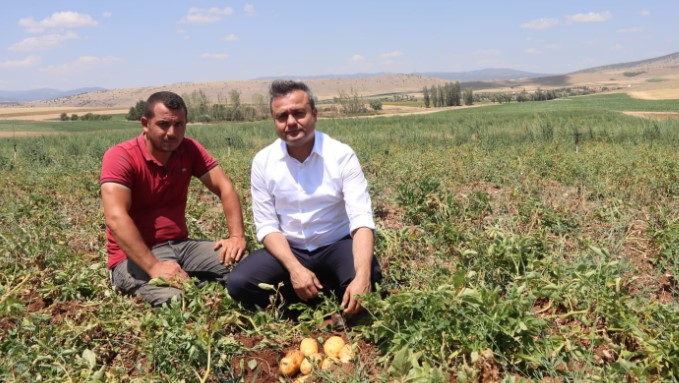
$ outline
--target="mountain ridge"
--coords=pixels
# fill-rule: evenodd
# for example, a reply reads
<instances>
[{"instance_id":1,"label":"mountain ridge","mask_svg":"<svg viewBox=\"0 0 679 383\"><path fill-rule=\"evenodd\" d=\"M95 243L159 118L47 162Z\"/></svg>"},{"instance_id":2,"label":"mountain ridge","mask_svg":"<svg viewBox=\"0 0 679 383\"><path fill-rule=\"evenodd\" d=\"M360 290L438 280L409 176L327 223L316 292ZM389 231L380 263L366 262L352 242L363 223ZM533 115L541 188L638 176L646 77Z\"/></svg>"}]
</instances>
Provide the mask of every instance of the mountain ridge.
<instances>
[{"instance_id":1,"label":"mountain ridge","mask_svg":"<svg viewBox=\"0 0 679 383\"><path fill-rule=\"evenodd\" d=\"M367 97L382 94L395 93L418 94L426 87L443 85L451 81L460 81L462 87L476 91L493 91L504 92L519 89L533 90L537 88L553 88L582 86L611 89L630 88L635 91L643 91L650 90L654 92L661 88L668 90L679 89L679 52L658 57L626 63L614 64L587 69L560 75L549 75L541 77L533 77L541 74L498 68L490 68L483 70L464 72L425 72L413 74L391 74L387 73L347 75L343 77L310 76L304 77L286 76L285 78L303 79L314 91L315 96L320 100L331 100L341 92L355 91L359 95ZM190 96L193 92L201 91L211 100L225 99L231 90L237 90L243 102L254 102L266 96L271 79L276 77L266 79L217 81L207 82L181 82L156 86L103 90L65 97L29 102L27 106L63 107L128 108L138 101L146 99L150 93L161 90L171 90L183 96ZM441 78L442 74L451 74L450 78ZM644 92L643 97L657 97ZM500 79L502 70L506 72L504 79ZM473 74L465 80L462 74ZM481 78L484 80L470 80L473 78ZM667 92L661 97L667 97ZM427 75L439 75L435 77Z\"/></svg>"}]
</instances>

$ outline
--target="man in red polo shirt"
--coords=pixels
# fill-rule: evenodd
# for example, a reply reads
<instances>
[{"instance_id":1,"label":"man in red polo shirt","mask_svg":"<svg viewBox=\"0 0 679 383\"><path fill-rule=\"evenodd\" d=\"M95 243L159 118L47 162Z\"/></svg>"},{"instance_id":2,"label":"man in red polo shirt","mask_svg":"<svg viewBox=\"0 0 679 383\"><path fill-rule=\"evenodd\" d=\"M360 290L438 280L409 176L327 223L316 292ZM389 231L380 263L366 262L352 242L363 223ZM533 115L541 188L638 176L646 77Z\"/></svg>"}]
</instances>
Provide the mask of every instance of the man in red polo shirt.
<instances>
[{"instance_id":1,"label":"man in red polo shirt","mask_svg":"<svg viewBox=\"0 0 679 383\"><path fill-rule=\"evenodd\" d=\"M229 178L210 155L197 141L184 136L187 120L187 108L182 98L171 92L156 92L147 99L141 123L143 130L140 136L112 147L104 154L100 180L107 235L108 266L111 271L112 283L125 294L138 295L157 307L180 295L181 291L177 286L191 277L225 283L229 266L240 259L246 247L241 207L238 196ZM189 239L185 213L189 185L192 177L197 177L212 192L220 198L228 226L229 238L215 242ZM170 285L150 285L149 280L163 277Z\"/></svg>"}]
</instances>

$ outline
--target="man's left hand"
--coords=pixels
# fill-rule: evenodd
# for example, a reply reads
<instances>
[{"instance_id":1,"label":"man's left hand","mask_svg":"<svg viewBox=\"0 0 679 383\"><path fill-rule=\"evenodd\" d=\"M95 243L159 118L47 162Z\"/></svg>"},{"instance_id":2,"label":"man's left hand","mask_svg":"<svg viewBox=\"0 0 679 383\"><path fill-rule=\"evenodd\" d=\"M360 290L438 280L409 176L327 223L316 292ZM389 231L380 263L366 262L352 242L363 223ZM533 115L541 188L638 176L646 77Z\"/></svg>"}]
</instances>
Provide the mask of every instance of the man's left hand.
<instances>
[{"instance_id":1,"label":"man's left hand","mask_svg":"<svg viewBox=\"0 0 679 383\"><path fill-rule=\"evenodd\" d=\"M243 254L246 249L246 242L244 237L230 237L230 238L217 241L214 245L214 250L220 249L219 256L219 261L226 266L230 266L234 264L240 260Z\"/></svg>"},{"instance_id":2,"label":"man's left hand","mask_svg":"<svg viewBox=\"0 0 679 383\"><path fill-rule=\"evenodd\" d=\"M362 308L360 304L360 301L356 295L368 293L371 289L370 278L354 278L354 280L350 283L345 291L341 304L344 310L343 311L344 314L354 314L360 311Z\"/></svg>"}]
</instances>

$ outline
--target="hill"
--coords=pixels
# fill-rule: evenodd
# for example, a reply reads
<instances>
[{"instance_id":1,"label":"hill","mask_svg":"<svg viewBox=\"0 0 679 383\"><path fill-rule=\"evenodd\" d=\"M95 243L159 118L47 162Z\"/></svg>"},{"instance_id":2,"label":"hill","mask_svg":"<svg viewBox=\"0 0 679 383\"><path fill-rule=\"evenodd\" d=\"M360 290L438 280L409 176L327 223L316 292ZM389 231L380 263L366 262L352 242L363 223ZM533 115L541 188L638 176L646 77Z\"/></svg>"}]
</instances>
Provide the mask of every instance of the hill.
<instances>
[{"instance_id":1,"label":"hill","mask_svg":"<svg viewBox=\"0 0 679 383\"><path fill-rule=\"evenodd\" d=\"M349 92L353 90L363 96L397 93L419 93L424 86L439 85L452 81L460 81L463 88L492 91L514 91L518 89L555 88L577 86L584 86L613 89L626 92L635 97L654 99L679 99L679 52L664 56L633 62L615 64L586 69L563 75L536 77L531 73L508 70L485 70L467 78L480 79L484 76L496 77L494 81L467 81L460 71L456 77L454 73L400 74L381 74L369 76L325 78L312 77L305 79L319 100L330 100L339 95L340 91ZM170 90L182 95L188 95L200 89L212 100L225 99L231 90L239 90L242 102L250 103L256 95L266 96L270 78L244 81L225 81L198 83L179 83L148 87L138 88L104 90L28 103L28 105L36 107L123 108L128 108L155 91ZM505 72L502 79L501 71Z\"/></svg>"}]
</instances>

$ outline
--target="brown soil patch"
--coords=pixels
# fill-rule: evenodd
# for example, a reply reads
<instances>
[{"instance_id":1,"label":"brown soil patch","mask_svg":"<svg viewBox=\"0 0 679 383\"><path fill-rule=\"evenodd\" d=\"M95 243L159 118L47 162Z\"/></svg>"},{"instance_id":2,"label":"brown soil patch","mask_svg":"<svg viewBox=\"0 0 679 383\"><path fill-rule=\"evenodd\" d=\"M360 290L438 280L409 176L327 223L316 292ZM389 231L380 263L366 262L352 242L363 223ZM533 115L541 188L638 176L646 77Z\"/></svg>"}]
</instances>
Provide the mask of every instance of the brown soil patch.
<instances>
[{"instance_id":1,"label":"brown soil patch","mask_svg":"<svg viewBox=\"0 0 679 383\"><path fill-rule=\"evenodd\" d=\"M238 334L237 338L248 351L245 355L239 358L234 358L230 363L236 375L241 376L244 382L263 383L278 382L282 377L277 366L286 353L298 347L299 342L289 345L284 345L279 351L270 346L262 348L257 347L262 343L263 337L246 337ZM376 372L376 362L379 355L377 347L359 339L356 343L356 354L355 361L357 365L366 367L364 371ZM333 374L339 378L343 376L348 377L355 375L355 365L349 364L342 364L333 369ZM325 339L332 335L340 335L347 341L343 333L329 334L317 332L309 335L309 337L316 338L321 337ZM310 378L304 382L310 383L322 380ZM289 380L293 381L302 374L298 373L295 377Z\"/></svg>"},{"instance_id":2,"label":"brown soil patch","mask_svg":"<svg viewBox=\"0 0 679 383\"><path fill-rule=\"evenodd\" d=\"M657 120L674 119L679 118L679 113L675 112L635 112L625 111L624 114L636 117L651 119Z\"/></svg>"}]
</instances>

